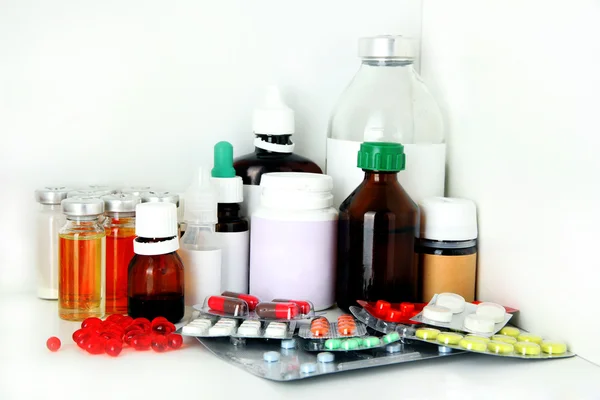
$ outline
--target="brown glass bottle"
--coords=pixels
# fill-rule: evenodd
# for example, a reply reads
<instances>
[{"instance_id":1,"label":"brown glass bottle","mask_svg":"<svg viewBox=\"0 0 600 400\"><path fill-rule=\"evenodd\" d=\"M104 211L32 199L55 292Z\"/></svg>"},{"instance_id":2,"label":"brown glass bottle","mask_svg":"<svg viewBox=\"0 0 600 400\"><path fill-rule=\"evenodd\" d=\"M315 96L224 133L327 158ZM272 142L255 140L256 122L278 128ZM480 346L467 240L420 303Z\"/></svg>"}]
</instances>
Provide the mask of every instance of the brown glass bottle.
<instances>
[{"instance_id":1,"label":"brown glass bottle","mask_svg":"<svg viewBox=\"0 0 600 400\"><path fill-rule=\"evenodd\" d=\"M237 176L241 177L244 185L260 185L261 176L266 173L273 172L305 172L322 174L321 168L315 163L309 159L290 152L281 152L271 151L256 147L255 152L239 157L234 160L234 166ZM291 135L256 135L262 142L285 146L291 145Z\"/></svg>"},{"instance_id":2,"label":"brown glass bottle","mask_svg":"<svg viewBox=\"0 0 600 400\"><path fill-rule=\"evenodd\" d=\"M338 232L337 303L340 308L346 311L359 300L373 301L384 300L391 302L415 302L420 300L418 269L415 251L415 239L419 226L419 209L398 182L397 172L404 168L403 146L399 144L375 143L362 143L359 155L359 165L365 172L365 179L340 206Z\"/></svg>"},{"instance_id":3,"label":"brown glass bottle","mask_svg":"<svg viewBox=\"0 0 600 400\"><path fill-rule=\"evenodd\" d=\"M215 231L225 233L240 232L244 232L249 230L248 220L240 216L240 205L236 203L218 203L218 221L215 227Z\"/></svg>"},{"instance_id":4,"label":"brown glass bottle","mask_svg":"<svg viewBox=\"0 0 600 400\"><path fill-rule=\"evenodd\" d=\"M163 316L173 323L180 321L184 315L184 266L176 251L179 247L179 241L177 237L177 218L176 205L169 203L143 203L137 205L136 210L137 217L136 232L138 236L134 242L134 250L135 254L129 265L128 272L128 313L132 318L144 317L151 320L159 316Z\"/></svg>"}]
</instances>

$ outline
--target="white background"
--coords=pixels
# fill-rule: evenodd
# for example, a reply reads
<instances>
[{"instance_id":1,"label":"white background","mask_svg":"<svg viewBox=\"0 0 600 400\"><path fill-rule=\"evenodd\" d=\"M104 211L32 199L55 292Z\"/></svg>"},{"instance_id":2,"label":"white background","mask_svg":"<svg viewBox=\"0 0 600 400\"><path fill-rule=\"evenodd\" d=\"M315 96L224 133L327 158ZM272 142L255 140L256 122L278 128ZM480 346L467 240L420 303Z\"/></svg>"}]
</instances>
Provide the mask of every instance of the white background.
<instances>
[{"instance_id":1,"label":"white background","mask_svg":"<svg viewBox=\"0 0 600 400\"><path fill-rule=\"evenodd\" d=\"M16 0L0 2L0 180L3 202L0 208L0 290L34 290L32 217L37 209L32 195L36 187L61 184L148 184L171 190L185 191L195 170L201 163L212 164L212 146L219 140L231 140L236 156L254 151L251 121L252 108L261 100L265 85L279 83L286 101L296 111L297 153L308 156L324 168L327 122L334 104L361 64L357 55L357 38L364 35L393 34L420 35L421 1L408 0L345 1L341 0L291 2L274 0L200 1L147 1Z\"/></svg>"},{"instance_id":2,"label":"white background","mask_svg":"<svg viewBox=\"0 0 600 400\"><path fill-rule=\"evenodd\" d=\"M524 328L568 342L578 354L600 364L600 346L591 332L600 332L600 319L596 304L600 290L599 234L600 218L600 156L600 104L597 97L600 92L600 3L596 1L459 1L425 0L423 12L422 74L444 107L448 118L448 187L450 195L472 198L478 205L480 234L478 296L519 308L521 312L518 321Z\"/></svg>"},{"instance_id":3,"label":"white background","mask_svg":"<svg viewBox=\"0 0 600 400\"><path fill-rule=\"evenodd\" d=\"M323 165L327 119L336 99L357 69L356 42L357 36L395 32L420 36L421 3L409 0L345 1L170 1L12 1L0 2L0 181L3 197L0 212L0 291L33 291L33 189L46 184L149 184L175 190L185 189L196 166L209 162L214 141L231 140L238 155L252 150L251 111L266 83L279 83L289 104L297 110L297 151ZM449 163L448 187L451 195L470 197L478 203L480 222L479 295L523 310L519 322L527 329L568 341L574 350L589 359L600 363L600 347L592 341L600 326L594 306L600 287L596 226L600 224L596 197L600 172L598 102L599 11L597 2L448 1L425 0L423 23L423 76L440 100L448 119Z\"/></svg>"}]
</instances>

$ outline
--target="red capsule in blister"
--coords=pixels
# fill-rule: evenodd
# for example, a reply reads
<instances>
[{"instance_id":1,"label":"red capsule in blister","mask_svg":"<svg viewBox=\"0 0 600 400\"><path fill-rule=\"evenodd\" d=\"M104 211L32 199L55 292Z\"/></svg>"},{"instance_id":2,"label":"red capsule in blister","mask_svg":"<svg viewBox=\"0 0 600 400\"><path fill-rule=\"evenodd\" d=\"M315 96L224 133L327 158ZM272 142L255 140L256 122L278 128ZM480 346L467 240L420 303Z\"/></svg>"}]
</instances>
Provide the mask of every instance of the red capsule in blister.
<instances>
[{"instance_id":1,"label":"red capsule in blister","mask_svg":"<svg viewBox=\"0 0 600 400\"><path fill-rule=\"evenodd\" d=\"M306 315L310 313L314 308L311 302L303 300L280 299L273 299L272 302L288 302L295 303L299 308L301 314Z\"/></svg>"},{"instance_id":2,"label":"red capsule in blister","mask_svg":"<svg viewBox=\"0 0 600 400\"><path fill-rule=\"evenodd\" d=\"M208 307L212 310L225 313L234 316L243 316L247 314L249 309L247 304L244 300L236 298L221 296L211 296L208 300Z\"/></svg>"},{"instance_id":3,"label":"red capsule in blister","mask_svg":"<svg viewBox=\"0 0 600 400\"><path fill-rule=\"evenodd\" d=\"M240 293L236 292L228 291L224 291L226 292L221 293L221 296L238 298L243 300L247 303L249 311L253 311L256 307L256 306L260 301L257 297L249 294Z\"/></svg>"},{"instance_id":4,"label":"red capsule in blister","mask_svg":"<svg viewBox=\"0 0 600 400\"><path fill-rule=\"evenodd\" d=\"M260 318L269 319L275 319L290 320L296 318L300 314L299 307L294 303L261 302L257 305L256 309L256 313Z\"/></svg>"},{"instance_id":5,"label":"red capsule in blister","mask_svg":"<svg viewBox=\"0 0 600 400\"><path fill-rule=\"evenodd\" d=\"M182 346L183 342L183 339L181 335L173 333L170 334L166 336L168 342L168 346L172 349L178 349Z\"/></svg>"}]
</instances>

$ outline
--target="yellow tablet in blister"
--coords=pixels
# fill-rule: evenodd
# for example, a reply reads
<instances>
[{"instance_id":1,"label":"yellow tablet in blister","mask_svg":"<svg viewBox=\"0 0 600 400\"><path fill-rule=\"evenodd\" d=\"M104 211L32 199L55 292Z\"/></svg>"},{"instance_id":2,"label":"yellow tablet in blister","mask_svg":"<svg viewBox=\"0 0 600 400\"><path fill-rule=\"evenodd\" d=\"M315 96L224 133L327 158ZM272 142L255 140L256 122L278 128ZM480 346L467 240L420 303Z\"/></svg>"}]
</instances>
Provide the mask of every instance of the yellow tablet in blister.
<instances>
[{"instance_id":1,"label":"yellow tablet in blister","mask_svg":"<svg viewBox=\"0 0 600 400\"><path fill-rule=\"evenodd\" d=\"M463 335L458 334L449 332L443 332L438 334L437 339L438 342L448 345L455 345L459 344L460 340L463 339Z\"/></svg>"},{"instance_id":2,"label":"yellow tablet in blister","mask_svg":"<svg viewBox=\"0 0 600 400\"><path fill-rule=\"evenodd\" d=\"M566 344L562 342L548 341L543 341L541 345L541 348L544 353L557 355L565 353L567 350L567 346Z\"/></svg>"},{"instance_id":3,"label":"yellow tablet in blister","mask_svg":"<svg viewBox=\"0 0 600 400\"><path fill-rule=\"evenodd\" d=\"M501 329L499 333L503 335L511 336L516 338L517 337L519 336L520 332L521 331L517 328L508 326L505 326L505 327Z\"/></svg>"},{"instance_id":4,"label":"yellow tablet in blister","mask_svg":"<svg viewBox=\"0 0 600 400\"><path fill-rule=\"evenodd\" d=\"M517 340L515 337L506 335L493 335L492 338L493 341L502 342L506 343L513 344L517 342Z\"/></svg>"},{"instance_id":5,"label":"yellow tablet in blister","mask_svg":"<svg viewBox=\"0 0 600 400\"><path fill-rule=\"evenodd\" d=\"M539 355L541 351L540 345L536 344L538 343L521 341L514 344L515 352L522 355Z\"/></svg>"},{"instance_id":6,"label":"yellow tablet in blister","mask_svg":"<svg viewBox=\"0 0 600 400\"><path fill-rule=\"evenodd\" d=\"M486 343L488 343L490 342L490 338L476 335L475 335L470 334L465 337L467 339L476 339L482 341Z\"/></svg>"},{"instance_id":7,"label":"yellow tablet in blister","mask_svg":"<svg viewBox=\"0 0 600 400\"><path fill-rule=\"evenodd\" d=\"M461 340L460 339L459 345L464 348L468 350L476 351L480 351L481 352L486 350L487 346L486 342L477 339L469 338L465 338Z\"/></svg>"},{"instance_id":8,"label":"yellow tablet in blister","mask_svg":"<svg viewBox=\"0 0 600 400\"><path fill-rule=\"evenodd\" d=\"M543 339L539 336L533 334L529 334L523 333L518 336L518 341L521 342L530 342L538 344L541 344Z\"/></svg>"},{"instance_id":9,"label":"yellow tablet in blister","mask_svg":"<svg viewBox=\"0 0 600 400\"><path fill-rule=\"evenodd\" d=\"M432 328L421 328L416 330L415 335L417 337L421 339L428 340L435 340L440 333L440 330Z\"/></svg>"},{"instance_id":10,"label":"yellow tablet in blister","mask_svg":"<svg viewBox=\"0 0 600 400\"><path fill-rule=\"evenodd\" d=\"M509 354L513 352L514 351L514 347L512 344L504 342L492 341L491 342L487 344L488 351L489 351L496 354Z\"/></svg>"}]
</instances>

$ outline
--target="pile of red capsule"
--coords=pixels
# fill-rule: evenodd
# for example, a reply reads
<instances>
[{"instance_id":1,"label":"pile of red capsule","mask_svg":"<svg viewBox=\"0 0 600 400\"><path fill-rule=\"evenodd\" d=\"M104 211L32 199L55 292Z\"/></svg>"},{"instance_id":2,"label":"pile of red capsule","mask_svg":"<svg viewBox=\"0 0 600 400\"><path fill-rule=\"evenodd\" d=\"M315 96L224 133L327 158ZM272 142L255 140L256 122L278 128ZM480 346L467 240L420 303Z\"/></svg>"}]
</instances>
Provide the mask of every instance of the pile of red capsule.
<instances>
[{"instance_id":1,"label":"pile of red capsule","mask_svg":"<svg viewBox=\"0 0 600 400\"><path fill-rule=\"evenodd\" d=\"M182 346L183 340L179 334L175 334L175 325L163 317L157 317L151 322L145 318L133 318L115 313L104 320L94 317L87 318L81 323L81 328L73 333L72 338L77 345L91 354L106 354L115 357L120 354L124 345L128 345L136 350L141 351L152 349L157 352L164 352L170 349L177 349Z\"/></svg>"}]
</instances>

